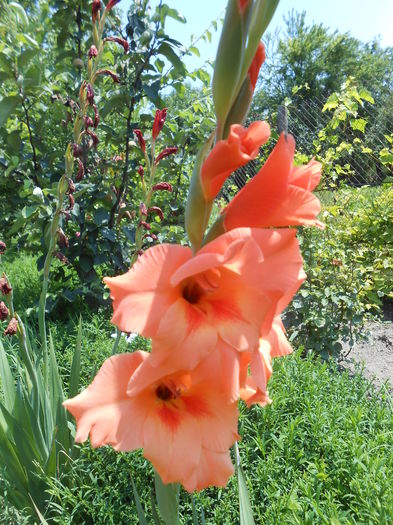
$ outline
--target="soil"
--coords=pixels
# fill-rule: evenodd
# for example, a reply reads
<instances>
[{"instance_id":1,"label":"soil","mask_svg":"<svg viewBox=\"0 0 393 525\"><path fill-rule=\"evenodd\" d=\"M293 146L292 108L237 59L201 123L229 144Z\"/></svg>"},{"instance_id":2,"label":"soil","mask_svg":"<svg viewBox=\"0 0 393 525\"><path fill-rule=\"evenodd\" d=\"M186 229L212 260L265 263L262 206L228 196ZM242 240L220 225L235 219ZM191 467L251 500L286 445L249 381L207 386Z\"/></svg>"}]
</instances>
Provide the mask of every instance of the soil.
<instances>
[{"instance_id":1,"label":"soil","mask_svg":"<svg viewBox=\"0 0 393 525\"><path fill-rule=\"evenodd\" d=\"M354 372L359 366L363 367L362 372L365 377L372 380L378 388L385 383L388 390L393 394L393 323L391 319L380 322L373 322L367 325L370 335L367 341L361 341L355 345L350 353L341 363L345 367Z\"/></svg>"}]
</instances>

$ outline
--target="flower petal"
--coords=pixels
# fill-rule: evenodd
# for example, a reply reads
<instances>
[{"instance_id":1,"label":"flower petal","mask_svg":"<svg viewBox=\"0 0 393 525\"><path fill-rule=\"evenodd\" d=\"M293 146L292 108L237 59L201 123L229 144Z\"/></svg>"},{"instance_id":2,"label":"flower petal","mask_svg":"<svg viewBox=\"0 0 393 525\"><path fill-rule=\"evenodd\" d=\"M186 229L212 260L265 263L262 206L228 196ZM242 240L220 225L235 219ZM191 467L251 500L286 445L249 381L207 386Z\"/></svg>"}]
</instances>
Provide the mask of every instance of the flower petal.
<instances>
[{"instance_id":1,"label":"flower petal","mask_svg":"<svg viewBox=\"0 0 393 525\"><path fill-rule=\"evenodd\" d=\"M134 401L127 396L126 392L129 379L139 365L146 359L149 354L145 352L140 351L130 354L122 354L113 356L106 360L91 385L77 396L64 402L64 406L70 411L77 421L77 432L75 440L79 442L85 441L90 433L91 442L93 447L98 447L108 443L123 450L132 450L142 446L142 437L141 433L146 415L143 410L135 405ZM125 424L129 435L126 442L124 433L125 429Z\"/></svg>"},{"instance_id":2,"label":"flower petal","mask_svg":"<svg viewBox=\"0 0 393 525\"><path fill-rule=\"evenodd\" d=\"M191 250L183 246L165 244L157 246L153 246L144 253L127 273L113 278L105 278L104 281L110 288L114 311L112 322L125 332L131 332L135 331L147 337L154 336L162 317L169 307L179 296L179 290L174 289L170 284L169 280L174 271L192 256Z\"/></svg>"},{"instance_id":3,"label":"flower petal","mask_svg":"<svg viewBox=\"0 0 393 525\"><path fill-rule=\"evenodd\" d=\"M229 478L234 472L234 468L231 461L229 452L217 452L206 449L203 448L198 466L188 478L182 480L182 484L187 491L191 493L196 490L199 491L210 486L218 486L225 487Z\"/></svg>"}]
</instances>

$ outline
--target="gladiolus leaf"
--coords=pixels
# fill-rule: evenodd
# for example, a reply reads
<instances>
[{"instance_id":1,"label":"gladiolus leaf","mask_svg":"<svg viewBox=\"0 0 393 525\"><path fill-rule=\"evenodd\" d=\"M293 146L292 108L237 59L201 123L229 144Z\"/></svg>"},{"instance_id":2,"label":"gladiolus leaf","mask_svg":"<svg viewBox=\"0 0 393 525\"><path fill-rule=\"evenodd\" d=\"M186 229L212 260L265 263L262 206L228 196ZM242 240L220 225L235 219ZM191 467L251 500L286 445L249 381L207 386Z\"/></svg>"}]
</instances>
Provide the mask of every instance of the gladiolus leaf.
<instances>
[{"instance_id":1,"label":"gladiolus leaf","mask_svg":"<svg viewBox=\"0 0 393 525\"><path fill-rule=\"evenodd\" d=\"M139 495L136 488L135 484L131 476L131 482L135 503L138 517L139 521L139 525L147 525L147 521L143 510Z\"/></svg>"},{"instance_id":2,"label":"gladiolus leaf","mask_svg":"<svg viewBox=\"0 0 393 525\"><path fill-rule=\"evenodd\" d=\"M255 525L248 491L246 481L240 462L240 457L237 444L235 444L236 460L238 479L239 497L240 519L240 525Z\"/></svg>"},{"instance_id":3,"label":"gladiolus leaf","mask_svg":"<svg viewBox=\"0 0 393 525\"><path fill-rule=\"evenodd\" d=\"M15 389L14 380L12 376L8 361L2 342L0 340L0 374L2 389L4 400L4 405L8 411L12 412L14 404L15 398Z\"/></svg>"},{"instance_id":4,"label":"gladiolus leaf","mask_svg":"<svg viewBox=\"0 0 393 525\"><path fill-rule=\"evenodd\" d=\"M77 336L75 348L72 361L70 377L70 383L68 395L69 397L73 397L78 394L80 377L80 363L81 347L82 331L82 327L81 316L79 319Z\"/></svg>"},{"instance_id":5,"label":"gladiolus leaf","mask_svg":"<svg viewBox=\"0 0 393 525\"><path fill-rule=\"evenodd\" d=\"M179 525L179 507L178 503L179 495L179 484L164 484L158 474L155 472L155 486L157 502L160 513L166 525Z\"/></svg>"}]
</instances>

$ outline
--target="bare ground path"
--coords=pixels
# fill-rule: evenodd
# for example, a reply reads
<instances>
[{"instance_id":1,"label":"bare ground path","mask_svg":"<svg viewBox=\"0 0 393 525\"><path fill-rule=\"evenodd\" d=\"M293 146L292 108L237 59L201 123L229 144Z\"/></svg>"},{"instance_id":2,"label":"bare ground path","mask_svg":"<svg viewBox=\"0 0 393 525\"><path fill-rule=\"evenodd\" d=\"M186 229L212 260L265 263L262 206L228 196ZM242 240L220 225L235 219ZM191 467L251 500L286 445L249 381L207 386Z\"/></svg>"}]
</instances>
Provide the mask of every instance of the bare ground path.
<instances>
[{"instance_id":1,"label":"bare ground path","mask_svg":"<svg viewBox=\"0 0 393 525\"><path fill-rule=\"evenodd\" d=\"M363 373L366 378L374 380L376 386L380 386L387 381L389 382L388 388L391 393L393 392L393 322L389 319L388 321L374 322L370 323L367 327L370 332L370 337L368 340L359 342L354 347L348 357L343 360L342 365L355 372L356 364L364 365Z\"/></svg>"}]
</instances>

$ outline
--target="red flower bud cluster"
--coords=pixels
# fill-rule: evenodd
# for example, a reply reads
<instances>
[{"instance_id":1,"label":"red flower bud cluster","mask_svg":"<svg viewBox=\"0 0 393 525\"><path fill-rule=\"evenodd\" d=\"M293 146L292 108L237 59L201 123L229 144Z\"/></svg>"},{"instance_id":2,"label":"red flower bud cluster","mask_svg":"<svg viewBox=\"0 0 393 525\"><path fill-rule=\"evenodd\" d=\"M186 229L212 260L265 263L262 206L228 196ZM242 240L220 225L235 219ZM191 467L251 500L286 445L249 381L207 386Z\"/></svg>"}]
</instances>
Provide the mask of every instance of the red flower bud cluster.
<instances>
[{"instance_id":1,"label":"red flower bud cluster","mask_svg":"<svg viewBox=\"0 0 393 525\"><path fill-rule=\"evenodd\" d=\"M93 0L92 7L92 20L93 24L94 24L97 18L97 16L101 8L101 1L99 0Z\"/></svg>"},{"instance_id":2,"label":"red flower bud cluster","mask_svg":"<svg viewBox=\"0 0 393 525\"><path fill-rule=\"evenodd\" d=\"M175 154L178 150L178 148L176 147L168 147L159 153L155 160L155 165L157 165L160 161L161 160L169 156L170 155Z\"/></svg>"},{"instance_id":3,"label":"red flower bud cluster","mask_svg":"<svg viewBox=\"0 0 393 525\"><path fill-rule=\"evenodd\" d=\"M92 45L89 50L88 54L88 58L91 59L98 56L98 51L95 45Z\"/></svg>"},{"instance_id":4,"label":"red flower bud cluster","mask_svg":"<svg viewBox=\"0 0 393 525\"><path fill-rule=\"evenodd\" d=\"M144 175L144 170L142 166L139 166L137 169L137 171L143 181Z\"/></svg>"},{"instance_id":5,"label":"red flower bud cluster","mask_svg":"<svg viewBox=\"0 0 393 525\"><path fill-rule=\"evenodd\" d=\"M109 41L115 42L122 46L124 50L125 53L128 53L130 47L128 42L124 39L116 37L108 37L104 39L104 42Z\"/></svg>"},{"instance_id":6,"label":"red flower bud cluster","mask_svg":"<svg viewBox=\"0 0 393 525\"><path fill-rule=\"evenodd\" d=\"M147 152L146 151L146 144L142 133L140 129L134 129L134 133L136 136L140 147L143 153Z\"/></svg>"},{"instance_id":7,"label":"red flower bud cluster","mask_svg":"<svg viewBox=\"0 0 393 525\"><path fill-rule=\"evenodd\" d=\"M172 186L170 183L164 182L160 182L154 185L153 184L152 190L155 191L167 191L172 192Z\"/></svg>"},{"instance_id":8,"label":"red flower bud cluster","mask_svg":"<svg viewBox=\"0 0 393 525\"><path fill-rule=\"evenodd\" d=\"M88 86L87 87L86 98L89 104L92 105L94 104L94 91L90 83L86 85Z\"/></svg>"},{"instance_id":9,"label":"red flower bud cluster","mask_svg":"<svg viewBox=\"0 0 393 525\"><path fill-rule=\"evenodd\" d=\"M159 134L162 129L166 119L167 113L167 108L163 108L162 110L156 110L152 133L153 141L157 138Z\"/></svg>"}]
</instances>

